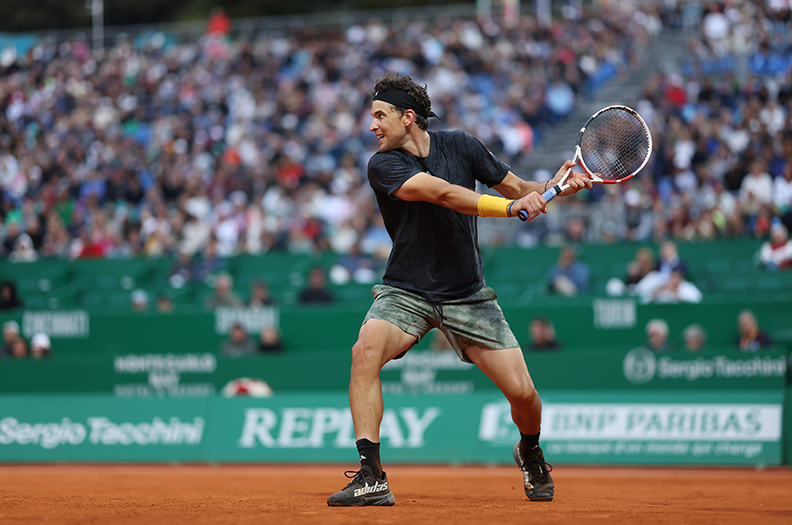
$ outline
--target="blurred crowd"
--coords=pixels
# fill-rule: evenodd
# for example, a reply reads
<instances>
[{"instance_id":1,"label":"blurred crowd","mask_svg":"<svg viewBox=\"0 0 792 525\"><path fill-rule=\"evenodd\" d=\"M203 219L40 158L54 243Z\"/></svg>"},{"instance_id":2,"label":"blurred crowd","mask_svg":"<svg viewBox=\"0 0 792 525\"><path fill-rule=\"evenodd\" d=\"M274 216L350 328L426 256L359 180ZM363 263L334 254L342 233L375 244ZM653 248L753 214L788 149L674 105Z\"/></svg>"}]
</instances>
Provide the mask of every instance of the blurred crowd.
<instances>
[{"instance_id":1,"label":"blurred crowd","mask_svg":"<svg viewBox=\"0 0 792 525\"><path fill-rule=\"evenodd\" d=\"M0 64L0 254L18 262L43 257L81 258L176 255L211 258L282 249L298 253L325 250L368 256L389 251L390 244L366 179L365 168L377 145L368 131L370 94L375 79L386 71L400 71L428 84L434 108L443 120L433 126L467 129L510 163L529 153L545 129L567 116L603 79L601 73L626 67L640 47L661 29L660 18L652 12L604 11L590 18L570 8L562 19L545 28L525 16L515 28L489 21L443 19L387 26L375 20L340 31L310 29L252 39L230 38L228 24L191 44L172 44L166 35L120 40L98 59L84 39L56 44L43 40L22 56L5 49Z\"/></svg>"},{"instance_id":2,"label":"blurred crowd","mask_svg":"<svg viewBox=\"0 0 792 525\"><path fill-rule=\"evenodd\" d=\"M56 44L42 40L24 55L3 51L0 66L0 256L22 261L43 257L90 257L169 256L205 260L278 249L302 254L325 250L349 255L349 274L381 266L391 246L366 179L365 167L376 146L368 130L370 90L383 71L400 71L428 84L434 110L444 119L433 127L469 130L516 169L531 165L529 154L548 128L565 118L601 83L603 71L624 70L654 36L662 44L661 28L680 25L681 10L607 10L589 16L569 8L548 28L525 15L514 28L488 20L441 19L387 26L375 20L340 31L311 29L250 39L229 37L229 21L192 44L171 43L165 35L120 40L99 59L93 55L85 39ZM692 19L697 30L687 46L691 57L744 56L749 67L728 69L717 75L660 71L646 81L636 107L653 129L654 155L644 173L629 183L580 193L578 199L603 212L589 222L568 221L565 241L686 240L746 236L769 238L772 229L792 228L792 73L787 65L770 74L749 65L788 53L791 43L789 2L727 2L707 3Z\"/></svg>"},{"instance_id":3,"label":"blurred crowd","mask_svg":"<svg viewBox=\"0 0 792 525\"><path fill-rule=\"evenodd\" d=\"M686 240L708 240L727 237L755 237L769 240L774 234L785 241L792 222L792 65L789 59L792 48L792 13L789 2L740 2L729 1L705 3L686 47L690 67L658 72L646 81L636 108L651 127L654 141L653 157L644 172L619 188L596 189L582 198L601 203L601 221L584 231L567 224L566 237L609 242L623 239L660 242L667 239ZM701 65L718 64L716 71Z\"/></svg>"},{"instance_id":4,"label":"blurred crowd","mask_svg":"<svg viewBox=\"0 0 792 525\"><path fill-rule=\"evenodd\" d=\"M51 342L49 336L44 333L35 333L28 342L20 333L20 329L19 325L16 321L10 320L4 322L2 326L2 338L0 341L0 359L44 359L52 356L51 349Z\"/></svg>"}]
</instances>

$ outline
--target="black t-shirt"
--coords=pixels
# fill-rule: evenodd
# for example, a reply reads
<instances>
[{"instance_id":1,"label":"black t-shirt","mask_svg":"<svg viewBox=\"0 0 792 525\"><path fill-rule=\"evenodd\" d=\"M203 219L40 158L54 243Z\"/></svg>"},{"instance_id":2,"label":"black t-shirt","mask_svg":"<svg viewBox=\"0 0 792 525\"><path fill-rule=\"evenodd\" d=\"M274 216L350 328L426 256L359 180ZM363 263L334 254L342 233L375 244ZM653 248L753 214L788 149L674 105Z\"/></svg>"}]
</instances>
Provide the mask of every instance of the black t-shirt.
<instances>
[{"instance_id":1,"label":"black t-shirt","mask_svg":"<svg viewBox=\"0 0 792 525\"><path fill-rule=\"evenodd\" d=\"M383 280L385 284L416 293L431 301L440 301L463 298L475 293L484 285L482 261L479 252L477 228L477 217L463 214L441 206L422 201L410 202L399 199L392 194L416 173L425 172L454 184L474 190L476 180L490 187L501 183L510 168L493 154L478 140L464 131L430 132L430 151L428 157L416 157L400 151L378 152L369 160L368 177L376 196L385 226L393 242L393 246Z\"/></svg>"}]
</instances>

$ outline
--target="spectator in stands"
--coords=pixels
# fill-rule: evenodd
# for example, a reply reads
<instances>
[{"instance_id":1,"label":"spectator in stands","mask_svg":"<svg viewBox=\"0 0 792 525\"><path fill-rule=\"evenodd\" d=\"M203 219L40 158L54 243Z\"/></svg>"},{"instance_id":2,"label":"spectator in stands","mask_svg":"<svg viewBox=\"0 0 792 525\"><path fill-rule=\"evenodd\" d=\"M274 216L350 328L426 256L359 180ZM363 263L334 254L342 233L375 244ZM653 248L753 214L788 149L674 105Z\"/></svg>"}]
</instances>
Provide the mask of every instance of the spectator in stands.
<instances>
[{"instance_id":1,"label":"spectator in stands","mask_svg":"<svg viewBox=\"0 0 792 525\"><path fill-rule=\"evenodd\" d=\"M678 108L683 107L687 102L687 94L684 88L684 80L679 74L672 74L668 76L665 86L664 94L666 99L672 104Z\"/></svg>"},{"instance_id":2,"label":"spectator in stands","mask_svg":"<svg viewBox=\"0 0 792 525\"><path fill-rule=\"evenodd\" d=\"M29 352L28 345L24 338L20 337L15 338L11 343L10 350L10 354L12 358L17 359L25 359L29 357Z\"/></svg>"},{"instance_id":3,"label":"spectator in stands","mask_svg":"<svg viewBox=\"0 0 792 525\"><path fill-rule=\"evenodd\" d=\"M31 238L25 231L17 236L13 244L13 248L8 257L11 262L31 262L38 259L38 254L35 249Z\"/></svg>"},{"instance_id":4,"label":"spectator in stands","mask_svg":"<svg viewBox=\"0 0 792 525\"><path fill-rule=\"evenodd\" d=\"M222 7L216 5L212 10L207 26L207 34L226 36L230 34L231 30L231 20Z\"/></svg>"},{"instance_id":5,"label":"spectator in stands","mask_svg":"<svg viewBox=\"0 0 792 525\"><path fill-rule=\"evenodd\" d=\"M273 326L265 326L259 331L258 350L262 353L274 353L283 351L284 347L281 336L277 328Z\"/></svg>"},{"instance_id":6,"label":"spectator in stands","mask_svg":"<svg viewBox=\"0 0 792 525\"><path fill-rule=\"evenodd\" d=\"M549 274L550 288L554 292L562 295L571 296L588 293L590 274L588 264L577 260L574 247L568 245L561 248L557 264L551 269Z\"/></svg>"},{"instance_id":7,"label":"spectator in stands","mask_svg":"<svg viewBox=\"0 0 792 525\"><path fill-rule=\"evenodd\" d=\"M763 243L760 249L760 261L765 270L770 270L789 269L792 265L792 243L789 239L787 228L778 221L771 228L771 238Z\"/></svg>"},{"instance_id":8,"label":"spectator in stands","mask_svg":"<svg viewBox=\"0 0 792 525\"><path fill-rule=\"evenodd\" d=\"M193 201L193 205L189 207L185 214L185 221L181 230L181 240L179 244L179 254L184 253L188 259L205 247L209 241L211 234L211 228L207 222L197 215L197 213L209 213L201 211L200 202ZM196 213L189 213L191 208Z\"/></svg>"},{"instance_id":9,"label":"spectator in stands","mask_svg":"<svg viewBox=\"0 0 792 525\"><path fill-rule=\"evenodd\" d=\"M44 333L37 333L32 336L30 347L30 357L34 359L43 359L52 357L51 348L51 342L49 336Z\"/></svg>"},{"instance_id":10,"label":"spectator in stands","mask_svg":"<svg viewBox=\"0 0 792 525\"><path fill-rule=\"evenodd\" d=\"M746 232L757 238L765 238L770 235L770 230L774 220L772 208L769 204L761 204L758 214L748 217L746 224Z\"/></svg>"},{"instance_id":11,"label":"spectator in stands","mask_svg":"<svg viewBox=\"0 0 792 525\"><path fill-rule=\"evenodd\" d=\"M584 243L586 239L586 223L579 217L570 217L566 224L564 233L566 242L574 246Z\"/></svg>"},{"instance_id":12,"label":"spectator in stands","mask_svg":"<svg viewBox=\"0 0 792 525\"><path fill-rule=\"evenodd\" d=\"M776 215L780 218L782 223L786 226L787 230L792 227L792 161L786 161L783 165L781 175L775 177L773 185L773 200Z\"/></svg>"},{"instance_id":13,"label":"spectator in stands","mask_svg":"<svg viewBox=\"0 0 792 525\"><path fill-rule=\"evenodd\" d=\"M739 193L739 200L743 208L743 212L749 216L755 217L759 214L760 208L764 205L771 205L773 201L773 179L766 171L766 165L764 159L756 158L750 164L750 170L741 183Z\"/></svg>"},{"instance_id":14,"label":"spectator in stands","mask_svg":"<svg viewBox=\"0 0 792 525\"><path fill-rule=\"evenodd\" d=\"M384 270L383 261L375 256L362 253L359 245L353 245L348 254L339 258L335 264L330 269L329 277L334 284L346 284L351 280L357 283L364 284L371 284L380 279Z\"/></svg>"},{"instance_id":15,"label":"spectator in stands","mask_svg":"<svg viewBox=\"0 0 792 525\"><path fill-rule=\"evenodd\" d=\"M298 294L298 301L302 304L325 303L331 303L336 299L326 286L326 279L324 269L320 267L313 267L309 274L309 285Z\"/></svg>"},{"instance_id":16,"label":"spectator in stands","mask_svg":"<svg viewBox=\"0 0 792 525\"><path fill-rule=\"evenodd\" d=\"M232 43L230 39L231 24L231 20L220 6L213 8L207 27L207 32L201 40L201 54L203 60L212 61L221 61L229 58ZM237 157L236 149L234 148L226 151L226 155L230 153L233 158Z\"/></svg>"},{"instance_id":17,"label":"spectator in stands","mask_svg":"<svg viewBox=\"0 0 792 525\"><path fill-rule=\"evenodd\" d=\"M575 94L569 85L560 77L555 77L546 88L546 101L550 114L552 123L556 123L563 120L574 110L575 104Z\"/></svg>"},{"instance_id":18,"label":"spectator in stands","mask_svg":"<svg viewBox=\"0 0 792 525\"><path fill-rule=\"evenodd\" d=\"M624 239L634 241L643 241L649 238L651 234L654 221L654 215L652 211L644 201L639 191L634 188L630 188L624 193L625 215L625 232Z\"/></svg>"},{"instance_id":19,"label":"spectator in stands","mask_svg":"<svg viewBox=\"0 0 792 525\"><path fill-rule=\"evenodd\" d=\"M679 256L676 243L671 240L666 240L660 246L660 257L655 270L646 275L634 285L632 292L642 298L642 302L650 302L656 300L655 292L667 286L668 298L673 298L674 294L678 294L677 290L680 284L678 277L671 280L672 274L677 273L684 281L687 271L687 265ZM685 294L685 297L691 299L695 298L695 291L690 290L690 287L684 286L685 292L691 291L691 294Z\"/></svg>"},{"instance_id":20,"label":"spectator in stands","mask_svg":"<svg viewBox=\"0 0 792 525\"><path fill-rule=\"evenodd\" d=\"M171 313L174 308L174 304L173 300L170 295L166 292L162 292L158 294L155 305L156 309L158 313Z\"/></svg>"},{"instance_id":21,"label":"spectator in stands","mask_svg":"<svg viewBox=\"0 0 792 525\"><path fill-rule=\"evenodd\" d=\"M529 332L531 339L529 349L533 351L556 351L562 348L556 337L556 333L553 325L549 318L538 316L532 319L529 324Z\"/></svg>"},{"instance_id":22,"label":"spectator in stands","mask_svg":"<svg viewBox=\"0 0 792 525\"><path fill-rule=\"evenodd\" d=\"M13 216L6 215L5 220L5 228L0 230L1 237L0 238L0 251L5 255L11 254L14 250L16 241L20 234L20 228L19 219Z\"/></svg>"},{"instance_id":23,"label":"spectator in stands","mask_svg":"<svg viewBox=\"0 0 792 525\"><path fill-rule=\"evenodd\" d=\"M192 280L193 262L190 255L186 252L180 249L177 254L176 259L173 263L169 271L169 283L172 288L181 288L186 284Z\"/></svg>"},{"instance_id":24,"label":"spectator in stands","mask_svg":"<svg viewBox=\"0 0 792 525\"><path fill-rule=\"evenodd\" d=\"M702 293L695 285L684 278L680 269L673 269L666 283L656 288L652 291L651 296L642 296L642 302L667 303L678 303L682 302L689 303L699 303L702 299Z\"/></svg>"},{"instance_id":25,"label":"spectator in stands","mask_svg":"<svg viewBox=\"0 0 792 525\"><path fill-rule=\"evenodd\" d=\"M268 283L262 279L257 279L252 283L251 290L251 296L248 302L248 306L252 308L257 308L267 306L273 306L278 303L270 294Z\"/></svg>"},{"instance_id":26,"label":"spectator in stands","mask_svg":"<svg viewBox=\"0 0 792 525\"><path fill-rule=\"evenodd\" d=\"M662 319L652 319L646 324L647 344L649 349L656 353L667 353L673 351L674 349L670 342L668 341L669 327L666 321Z\"/></svg>"},{"instance_id":27,"label":"spectator in stands","mask_svg":"<svg viewBox=\"0 0 792 525\"><path fill-rule=\"evenodd\" d=\"M740 352L756 352L764 348L772 347L772 342L768 334L760 328L754 313L748 309L744 309L739 313L738 320L739 337L738 344Z\"/></svg>"},{"instance_id":28,"label":"spectator in stands","mask_svg":"<svg viewBox=\"0 0 792 525\"><path fill-rule=\"evenodd\" d=\"M623 281L615 277L609 280L606 286L606 292L612 296L620 296L626 294L634 294L636 285L650 273L654 272L657 264L652 249L648 247L637 248L634 258L627 266L627 273Z\"/></svg>"},{"instance_id":29,"label":"spectator in stands","mask_svg":"<svg viewBox=\"0 0 792 525\"><path fill-rule=\"evenodd\" d=\"M703 21L701 29L708 43L713 51L718 55L722 55L726 53L728 49L727 42L731 29L732 22L724 12L723 5L719 2L710 2L707 7L708 13L703 17Z\"/></svg>"},{"instance_id":30,"label":"spectator in stands","mask_svg":"<svg viewBox=\"0 0 792 525\"><path fill-rule=\"evenodd\" d=\"M662 243L660 250L660 260L658 261L657 270L661 275L663 282L666 282L672 271L676 270L685 278L687 274L687 264L683 261L679 255L677 246L674 241L668 240Z\"/></svg>"},{"instance_id":31,"label":"spectator in stands","mask_svg":"<svg viewBox=\"0 0 792 525\"><path fill-rule=\"evenodd\" d=\"M4 323L2 329L2 346L0 349L0 358L13 357L13 345L16 340L20 338L19 331L19 326L17 322L13 320L9 320Z\"/></svg>"},{"instance_id":32,"label":"spectator in stands","mask_svg":"<svg viewBox=\"0 0 792 525\"><path fill-rule=\"evenodd\" d=\"M232 290L233 280L230 274L224 272L217 275L214 282L214 291L204 302L205 307L211 309L222 307L243 308L244 304Z\"/></svg>"},{"instance_id":33,"label":"spectator in stands","mask_svg":"<svg viewBox=\"0 0 792 525\"><path fill-rule=\"evenodd\" d=\"M239 323L235 323L231 328L228 339L224 341L221 347L221 354L228 357L239 357L243 356L254 355L258 353L258 349L256 343L249 337L245 328Z\"/></svg>"},{"instance_id":34,"label":"spectator in stands","mask_svg":"<svg viewBox=\"0 0 792 525\"><path fill-rule=\"evenodd\" d=\"M625 284L630 288L634 286L655 269L656 267L655 255L651 248L647 247L642 247L637 249L633 260L628 264L627 273L625 280Z\"/></svg>"},{"instance_id":35,"label":"spectator in stands","mask_svg":"<svg viewBox=\"0 0 792 525\"><path fill-rule=\"evenodd\" d=\"M697 324L690 324L683 332L683 341L685 350L692 352L697 352L702 351L706 344L707 334L701 325Z\"/></svg>"},{"instance_id":36,"label":"spectator in stands","mask_svg":"<svg viewBox=\"0 0 792 525\"><path fill-rule=\"evenodd\" d=\"M23 307L23 302L19 299L15 282L11 280L5 280L0 283L0 310L10 310Z\"/></svg>"},{"instance_id":37,"label":"spectator in stands","mask_svg":"<svg viewBox=\"0 0 792 525\"><path fill-rule=\"evenodd\" d=\"M207 282L214 278L217 273L224 267L224 260L218 255L217 242L217 238L211 237L208 241L202 252L201 257L194 263L191 274L193 281L198 282Z\"/></svg>"},{"instance_id":38,"label":"spectator in stands","mask_svg":"<svg viewBox=\"0 0 792 525\"><path fill-rule=\"evenodd\" d=\"M149 305L149 298L148 294L145 290L137 289L132 292L130 297L131 305L132 310L136 312L147 312Z\"/></svg>"}]
</instances>

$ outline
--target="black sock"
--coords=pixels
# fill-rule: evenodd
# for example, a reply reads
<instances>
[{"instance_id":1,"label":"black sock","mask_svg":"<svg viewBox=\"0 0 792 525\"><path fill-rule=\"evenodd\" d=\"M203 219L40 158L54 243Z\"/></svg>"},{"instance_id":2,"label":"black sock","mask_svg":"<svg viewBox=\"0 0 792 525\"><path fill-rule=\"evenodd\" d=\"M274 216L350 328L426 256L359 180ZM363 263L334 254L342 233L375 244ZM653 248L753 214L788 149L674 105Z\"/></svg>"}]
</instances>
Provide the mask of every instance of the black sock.
<instances>
[{"instance_id":1,"label":"black sock","mask_svg":"<svg viewBox=\"0 0 792 525\"><path fill-rule=\"evenodd\" d=\"M525 455L526 454L539 447L539 433L535 434L524 434L520 431L521 439L521 453Z\"/></svg>"},{"instance_id":2,"label":"black sock","mask_svg":"<svg viewBox=\"0 0 792 525\"><path fill-rule=\"evenodd\" d=\"M382 477L382 469L380 459L380 443L374 443L367 439L363 438L356 441L356 446L360 457L361 465L369 466L377 477Z\"/></svg>"}]
</instances>

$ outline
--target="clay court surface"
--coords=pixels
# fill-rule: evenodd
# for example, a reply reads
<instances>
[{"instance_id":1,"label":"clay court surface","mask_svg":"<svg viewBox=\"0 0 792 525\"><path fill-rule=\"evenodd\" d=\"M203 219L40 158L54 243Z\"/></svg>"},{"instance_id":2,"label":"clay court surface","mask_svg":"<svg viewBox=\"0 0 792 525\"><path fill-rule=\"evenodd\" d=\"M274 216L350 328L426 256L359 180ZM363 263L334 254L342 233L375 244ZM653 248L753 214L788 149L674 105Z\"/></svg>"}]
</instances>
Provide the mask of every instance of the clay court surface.
<instances>
[{"instance_id":1,"label":"clay court surface","mask_svg":"<svg viewBox=\"0 0 792 525\"><path fill-rule=\"evenodd\" d=\"M1 465L0 470L0 524L178 524L412 524L571 524L575 523L640 524L792 524L792 469L705 469L557 467L554 472L557 489L553 503L532 503L525 499L517 467L473 467L391 466L388 473L398 503L390 508L327 508L326 497L346 484L342 466L307 467L264 465L225 466L51 465Z\"/></svg>"}]
</instances>

